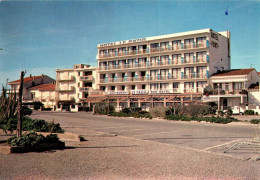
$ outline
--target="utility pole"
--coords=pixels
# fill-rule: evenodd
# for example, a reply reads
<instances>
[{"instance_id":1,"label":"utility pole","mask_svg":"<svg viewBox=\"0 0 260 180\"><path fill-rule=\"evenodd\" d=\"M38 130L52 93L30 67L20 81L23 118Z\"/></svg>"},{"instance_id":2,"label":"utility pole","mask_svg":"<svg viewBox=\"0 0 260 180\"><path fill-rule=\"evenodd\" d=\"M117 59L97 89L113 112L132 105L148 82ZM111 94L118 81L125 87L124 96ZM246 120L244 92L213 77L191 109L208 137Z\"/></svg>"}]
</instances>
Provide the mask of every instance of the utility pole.
<instances>
[{"instance_id":1,"label":"utility pole","mask_svg":"<svg viewBox=\"0 0 260 180\"><path fill-rule=\"evenodd\" d=\"M20 82L19 92L18 99L18 115L17 130L17 137L21 137L22 135L22 103L23 87L24 75L24 71L21 71Z\"/></svg>"}]
</instances>

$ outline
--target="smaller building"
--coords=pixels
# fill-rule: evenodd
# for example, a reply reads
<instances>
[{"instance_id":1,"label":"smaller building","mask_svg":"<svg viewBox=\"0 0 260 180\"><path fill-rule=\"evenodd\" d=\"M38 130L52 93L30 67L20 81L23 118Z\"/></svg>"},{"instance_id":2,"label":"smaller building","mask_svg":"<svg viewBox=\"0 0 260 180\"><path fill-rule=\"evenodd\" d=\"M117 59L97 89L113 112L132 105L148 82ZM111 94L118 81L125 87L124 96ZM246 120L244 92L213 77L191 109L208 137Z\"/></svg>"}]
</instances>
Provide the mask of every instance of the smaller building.
<instances>
[{"instance_id":1,"label":"smaller building","mask_svg":"<svg viewBox=\"0 0 260 180\"><path fill-rule=\"evenodd\" d=\"M210 102L215 101L218 105L218 110L224 110L231 106L234 113L240 113L246 110L246 106L250 105L251 94L249 89L253 84L257 84L260 80L259 75L253 67L248 69L238 69L222 71L212 75L210 78L210 85L204 91L204 95L202 99L203 102Z\"/></svg>"},{"instance_id":2,"label":"smaller building","mask_svg":"<svg viewBox=\"0 0 260 180\"><path fill-rule=\"evenodd\" d=\"M44 108L49 109L53 109L54 111L55 105L55 90L56 84L54 83L50 84L43 84L30 88L30 89L32 96L33 101L39 101L43 103L44 107Z\"/></svg>"},{"instance_id":3,"label":"smaller building","mask_svg":"<svg viewBox=\"0 0 260 180\"><path fill-rule=\"evenodd\" d=\"M22 101L25 102L33 102L33 98L31 93L30 88L43 84L48 84L53 83L56 81L50 77L46 75L42 74L43 75L35 76L30 75L29 77L25 77L24 79L23 86L23 97ZM16 93L18 94L20 86L20 80L16 80L8 83L11 87L11 89L10 93Z\"/></svg>"},{"instance_id":4,"label":"smaller building","mask_svg":"<svg viewBox=\"0 0 260 180\"><path fill-rule=\"evenodd\" d=\"M56 109L57 111L68 110L77 112L78 111L83 110L89 106L88 103L84 103L84 100L88 98L90 91L92 91L97 88L96 87L96 68L89 65L83 64L76 64L70 69L57 69L56 72Z\"/></svg>"}]
</instances>

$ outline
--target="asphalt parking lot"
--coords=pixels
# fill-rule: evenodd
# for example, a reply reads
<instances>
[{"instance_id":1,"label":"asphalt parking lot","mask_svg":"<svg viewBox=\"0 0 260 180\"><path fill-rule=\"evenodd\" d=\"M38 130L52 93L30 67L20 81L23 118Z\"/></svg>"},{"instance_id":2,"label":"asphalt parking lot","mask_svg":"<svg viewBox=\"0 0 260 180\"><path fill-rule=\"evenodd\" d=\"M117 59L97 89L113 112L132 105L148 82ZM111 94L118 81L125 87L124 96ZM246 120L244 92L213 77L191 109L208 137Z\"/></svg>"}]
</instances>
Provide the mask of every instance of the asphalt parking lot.
<instances>
[{"instance_id":1,"label":"asphalt parking lot","mask_svg":"<svg viewBox=\"0 0 260 180\"><path fill-rule=\"evenodd\" d=\"M110 136L124 136L136 139L150 141L184 147L204 151L208 151L222 154L244 159L256 158L260 152L260 146L259 139L260 129L257 125L253 125L248 123L234 123L222 125L223 124L214 124L202 122L181 122L161 120L151 120L145 119L125 118L111 117L99 115L93 115L90 113L72 113L50 112L37 112L32 116L35 117L50 120L55 120L55 122L59 122L65 129L72 132L77 130L77 133L81 131L83 136L88 134L84 134L84 129L89 129L104 133Z\"/></svg>"}]
</instances>

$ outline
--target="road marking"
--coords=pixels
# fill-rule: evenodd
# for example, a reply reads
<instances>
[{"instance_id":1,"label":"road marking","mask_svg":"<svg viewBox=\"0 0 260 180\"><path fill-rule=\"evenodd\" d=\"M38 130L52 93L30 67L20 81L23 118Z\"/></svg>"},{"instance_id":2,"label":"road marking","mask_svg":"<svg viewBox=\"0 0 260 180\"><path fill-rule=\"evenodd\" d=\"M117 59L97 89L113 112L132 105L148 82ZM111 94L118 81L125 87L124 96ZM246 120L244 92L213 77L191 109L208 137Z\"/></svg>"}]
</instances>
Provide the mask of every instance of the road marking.
<instances>
[{"instance_id":1,"label":"road marking","mask_svg":"<svg viewBox=\"0 0 260 180\"><path fill-rule=\"evenodd\" d=\"M164 132L150 133L146 134L132 135L135 136L141 136L150 135L159 134L170 133L175 132L179 132L190 131L188 130L183 130L181 131L168 131Z\"/></svg>"},{"instance_id":2,"label":"road marking","mask_svg":"<svg viewBox=\"0 0 260 180\"><path fill-rule=\"evenodd\" d=\"M203 150L207 150L211 149L222 146L227 145L234 142L240 141L242 139L239 139L232 141L222 144L221 144L214 146L206 148Z\"/></svg>"}]
</instances>

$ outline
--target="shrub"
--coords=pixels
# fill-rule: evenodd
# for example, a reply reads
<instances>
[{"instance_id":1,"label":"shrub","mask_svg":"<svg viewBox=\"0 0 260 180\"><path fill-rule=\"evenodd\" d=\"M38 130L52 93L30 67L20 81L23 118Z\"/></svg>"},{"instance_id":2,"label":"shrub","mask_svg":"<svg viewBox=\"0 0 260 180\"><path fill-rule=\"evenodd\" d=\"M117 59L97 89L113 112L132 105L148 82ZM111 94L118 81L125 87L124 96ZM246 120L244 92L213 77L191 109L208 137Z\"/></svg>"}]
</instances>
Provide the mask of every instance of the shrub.
<instances>
[{"instance_id":1,"label":"shrub","mask_svg":"<svg viewBox=\"0 0 260 180\"><path fill-rule=\"evenodd\" d=\"M230 118L214 117L199 117L195 116L191 117L183 115L171 115L167 116L168 121L169 120L173 120L188 121L194 120L200 122L200 121L204 121L212 123L217 123L226 124L232 122L237 122L238 120L234 118Z\"/></svg>"},{"instance_id":2,"label":"shrub","mask_svg":"<svg viewBox=\"0 0 260 180\"><path fill-rule=\"evenodd\" d=\"M96 103L96 104L94 108L94 114L108 114L114 112L115 110L114 106L110 104L103 102L101 103Z\"/></svg>"},{"instance_id":3,"label":"shrub","mask_svg":"<svg viewBox=\"0 0 260 180\"><path fill-rule=\"evenodd\" d=\"M260 124L260 119L253 119L249 122L251 122L251 124Z\"/></svg>"},{"instance_id":4,"label":"shrub","mask_svg":"<svg viewBox=\"0 0 260 180\"><path fill-rule=\"evenodd\" d=\"M22 116L30 116L31 115L33 111L29 108L25 106L22 106Z\"/></svg>"},{"instance_id":5,"label":"shrub","mask_svg":"<svg viewBox=\"0 0 260 180\"><path fill-rule=\"evenodd\" d=\"M247 110L243 113L246 115L254 115L254 110Z\"/></svg>"},{"instance_id":6,"label":"shrub","mask_svg":"<svg viewBox=\"0 0 260 180\"><path fill-rule=\"evenodd\" d=\"M22 120L22 130L24 131L28 131L45 132L60 133L64 133L64 130L61 128L59 123L55 124L54 121L50 122L46 122L45 120L40 120L36 119L32 120L31 118L27 117L23 117ZM7 134L7 130L8 131L12 132L17 129L17 118L11 118L7 123L7 124L2 125L1 127Z\"/></svg>"},{"instance_id":7,"label":"shrub","mask_svg":"<svg viewBox=\"0 0 260 180\"><path fill-rule=\"evenodd\" d=\"M153 107L155 108L151 108L149 112L150 112L151 116L154 118L158 117L161 118L165 118L166 116L166 108L162 107Z\"/></svg>"},{"instance_id":8,"label":"shrub","mask_svg":"<svg viewBox=\"0 0 260 180\"><path fill-rule=\"evenodd\" d=\"M35 133L36 132L30 132L32 133L25 134L20 137L15 137L17 136L12 137L7 140L7 143L11 145L12 146L28 146L33 147L40 144L47 143L53 143L60 142L59 139L56 134L52 134L48 135L45 137L43 135Z\"/></svg>"},{"instance_id":9,"label":"shrub","mask_svg":"<svg viewBox=\"0 0 260 180\"><path fill-rule=\"evenodd\" d=\"M131 112L130 108L124 108L120 111L126 114L130 114L132 111Z\"/></svg>"}]
</instances>

